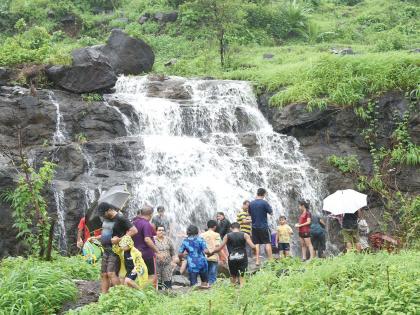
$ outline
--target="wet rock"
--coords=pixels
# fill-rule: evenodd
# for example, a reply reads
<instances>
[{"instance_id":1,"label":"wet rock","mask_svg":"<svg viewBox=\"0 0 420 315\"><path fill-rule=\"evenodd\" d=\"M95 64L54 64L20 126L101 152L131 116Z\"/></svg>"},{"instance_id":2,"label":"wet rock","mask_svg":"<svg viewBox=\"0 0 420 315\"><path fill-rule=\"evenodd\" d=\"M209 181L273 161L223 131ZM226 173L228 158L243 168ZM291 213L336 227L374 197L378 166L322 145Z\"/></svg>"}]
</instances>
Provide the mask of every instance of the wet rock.
<instances>
[{"instance_id":1,"label":"wet rock","mask_svg":"<svg viewBox=\"0 0 420 315\"><path fill-rule=\"evenodd\" d=\"M150 18L151 17L149 13L146 13L138 19L138 23L141 24L143 24L149 20Z\"/></svg>"},{"instance_id":2,"label":"wet rock","mask_svg":"<svg viewBox=\"0 0 420 315\"><path fill-rule=\"evenodd\" d=\"M173 275L172 280L172 284L178 286L187 287L191 284L190 283L188 279L188 278L182 275Z\"/></svg>"},{"instance_id":3,"label":"wet rock","mask_svg":"<svg viewBox=\"0 0 420 315\"><path fill-rule=\"evenodd\" d=\"M149 81L147 89L147 96L152 97L156 97L172 99L179 99L184 100L191 99L192 95L190 90L184 85L185 81L184 79L170 78L172 79L161 81Z\"/></svg>"},{"instance_id":4,"label":"wet rock","mask_svg":"<svg viewBox=\"0 0 420 315\"><path fill-rule=\"evenodd\" d=\"M16 70L11 69L4 67L0 67L0 86L5 85L9 85L13 82L10 81L13 81L17 79L18 74Z\"/></svg>"},{"instance_id":5,"label":"wet rock","mask_svg":"<svg viewBox=\"0 0 420 315\"><path fill-rule=\"evenodd\" d=\"M351 47L347 47L349 48L340 49L332 48L331 51L332 53L342 55L354 55L355 53Z\"/></svg>"},{"instance_id":6,"label":"wet rock","mask_svg":"<svg viewBox=\"0 0 420 315\"><path fill-rule=\"evenodd\" d=\"M265 60L269 59L273 59L273 58L275 55L271 53L266 53L263 55L263 59L267 59Z\"/></svg>"},{"instance_id":7,"label":"wet rock","mask_svg":"<svg viewBox=\"0 0 420 315\"><path fill-rule=\"evenodd\" d=\"M135 75L150 71L153 67L155 56L150 46L140 39L136 39L127 35L121 29L113 29L106 45L95 47L100 51L108 58L113 70L115 74L124 74L128 75L131 74Z\"/></svg>"}]
</instances>

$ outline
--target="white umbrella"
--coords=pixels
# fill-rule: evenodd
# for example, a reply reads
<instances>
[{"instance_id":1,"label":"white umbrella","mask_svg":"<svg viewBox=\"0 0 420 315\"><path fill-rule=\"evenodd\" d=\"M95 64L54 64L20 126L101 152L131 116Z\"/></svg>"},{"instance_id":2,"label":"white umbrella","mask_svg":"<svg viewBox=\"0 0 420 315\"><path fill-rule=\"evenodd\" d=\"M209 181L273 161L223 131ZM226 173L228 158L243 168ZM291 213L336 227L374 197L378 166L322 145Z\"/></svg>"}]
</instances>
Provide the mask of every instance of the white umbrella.
<instances>
[{"instance_id":1,"label":"white umbrella","mask_svg":"<svg viewBox=\"0 0 420 315\"><path fill-rule=\"evenodd\" d=\"M98 204L105 202L119 209L122 209L127 201L130 195L130 194L127 190L126 185L119 185L111 188L107 191L102 193L100 197L99 196Z\"/></svg>"},{"instance_id":2,"label":"white umbrella","mask_svg":"<svg viewBox=\"0 0 420 315\"><path fill-rule=\"evenodd\" d=\"M354 213L361 208L367 206L367 195L363 194L351 189L347 189L345 190L339 190L325 198L323 201L323 210L329 212L334 215L337 215L347 213Z\"/></svg>"}]
</instances>

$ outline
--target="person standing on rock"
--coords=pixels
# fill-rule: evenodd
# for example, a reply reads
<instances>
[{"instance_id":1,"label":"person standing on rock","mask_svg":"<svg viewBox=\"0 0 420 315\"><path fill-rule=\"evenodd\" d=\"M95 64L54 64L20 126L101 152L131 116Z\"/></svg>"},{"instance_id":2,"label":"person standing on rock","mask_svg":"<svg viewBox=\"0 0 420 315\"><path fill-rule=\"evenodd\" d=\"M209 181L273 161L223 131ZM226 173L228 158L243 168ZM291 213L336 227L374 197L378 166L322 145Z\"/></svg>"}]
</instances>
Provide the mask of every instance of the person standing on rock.
<instances>
[{"instance_id":1,"label":"person standing on rock","mask_svg":"<svg viewBox=\"0 0 420 315\"><path fill-rule=\"evenodd\" d=\"M237 213L237 221L240 225L241 229L240 227L241 232L243 232L251 236L251 224L252 222L251 217L249 213L249 208L250 202L247 200L245 200L242 205L242 209ZM250 259L252 256L252 252L249 246L247 246L247 254Z\"/></svg>"},{"instance_id":2,"label":"person standing on rock","mask_svg":"<svg viewBox=\"0 0 420 315\"><path fill-rule=\"evenodd\" d=\"M163 225L159 225L156 227L156 231L155 244L159 251L160 255L156 262L157 271L158 283L159 288L170 289L172 288L172 276L173 270L176 265L175 255L175 251L174 246L171 240L166 235L165 227Z\"/></svg>"},{"instance_id":3,"label":"person standing on rock","mask_svg":"<svg viewBox=\"0 0 420 315\"><path fill-rule=\"evenodd\" d=\"M200 276L202 288L208 288L208 265L207 260L205 254L209 254L209 249L208 251L207 245L204 239L198 236L199 231L197 226L191 225L187 228L187 238L184 239L178 251L180 260L187 256L187 261L190 284L190 286L195 286L198 282L198 276Z\"/></svg>"},{"instance_id":4,"label":"person standing on rock","mask_svg":"<svg viewBox=\"0 0 420 315\"><path fill-rule=\"evenodd\" d=\"M315 214L314 214L311 219L310 231L311 237L311 241L313 245L316 256L319 258L325 257L322 255L326 248L326 231L325 229L326 225L324 221L319 215Z\"/></svg>"},{"instance_id":5,"label":"person standing on rock","mask_svg":"<svg viewBox=\"0 0 420 315\"><path fill-rule=\"evenodd\" d=\"M361 209L360 209L354 213L345 213L343 218L342 225L342 233L346 246L347 252L356 249L357 253L361 251L360 239L358 227L358 220L360 215Z\"/></svg>"},{"instance_id":6,"label":"person standing on rock","mask_svg":"<svg viewBox=\"0 0 420 315\"><path fill-rule=\"evenodd\" d=\"M120 212L113 206L107 203L100 203L97 210L99 215L104 218L102 228L102 232L101 236L95 238L100 238L104 251L101 266L101 289L102 293L107 293L111 284L114 286L120 284L118 274L120 267L120 260L117 254L114 253L111 246L120 242L122 237L126 235L132 237L138 232L136 227Z\"/></svg>"},{"instance_id":7,"label":"person standing on rock","mask_svg":"<svg viewBox=\"0 0 420 315\"><path fill-rule=\"evenodd\" d=\"M143 259L147 267L148 271L149 278L149 282L153 284L155 288L157 288L156 265L156 254L161 258L161 254L159 254L159 250L154 242L155 230L150 222L152 218L153 214L153 208L149 206L144 206L138 213L138 215L133 221L134 226L137 228L138 232L133 238L135 247L142 253Z\"/></svg>"},{"instance_id":8,"label":"person standing on rock","mask_svg":"<svg viewBox=\"0 0 420 315\"><path fill-rule=\"evenodd\" d=\"M307 253L308 249L310 254L310 259L314 259L315 255L314 249L311 240L310 230L311 220L311 215L309 211L309 204L304 201L299 201L299 208L301 212L299 219L299 223L295 224L295 227L299 229L299 237L301 246L302 256L302 260L306 262Z\"/></svg>"},{"instance_id":9,"label":"person standing on rock","mask_svg":"<svg viewBox=\"0 0 420 315\"><path fill-rule=\"evenodd\" d=\"M273 209L268 202L263 199L267 196L267 191L263 188L258 188L256 199L251 202L249 206L249 212L251 216L252 224L252 240L256 246L256 265L259 266L260 264L260 250L259 246L264 244L267 257L267 259L271 259L272 257L271 235L267 219L267 214L273 215Z\"/></svg>"},{"instance_id":10,"label":"person standing on rock","mask_svg":"<svg viewBox=\"0 0 420 315\"><path fill-rule=\"evenodd\" d=\"M219 233L222 239L230 231L230 227L231 223L230 222L225 216L224 212L218 212L217 215L217 225L216 232Z\"/></svg>"},{"instance_id":11,"label":"person standing on rock","mask_svg":"<svg viewBox=\"0 0 420 315\"><path fill-rule=\"evenodd\" d=\"M170 232L170 223L168 219L165 214L165 208L162 206L158 206L157 209L158 214L155 216L153 218L151 222L154 226L157 231L157 229L158 226L163 226L165 230L165 234L168 235Z\"/></svg>"},{"instance_id":12,"label":"person standing on rock","mask_svg":"<svg viewBox=\"0 0 420 315\"><path fill-rule=\"evenodd\" d=\"M249 235L245 233L240 231L240 225L237 221L231 224L231 232L227 234L224 238L222 243L212 251L208 254L211 255L220 251L227 245L229 254L228 259L229 272L230 272L232 284L236 285L239 281L240 288L244 285L244 273L246 272L248 265L248 260L246 250L246 244L253 249L257 248L252 241Z\"/></svg>"},{"instance_id":13,"label":"person standing on rock","mask_svg":"<svg viewBox=\"0 0 420 315\"><path fill-rule=\"evenodd\" d=\"M221 244L222 240L219 233L216 232L217 224L216 220L209 220L207 223L208 230L200 235L206 241L208 249L211 251L215 249L219 245ZM211 285L215 283L217 278L218 269L219 255L215 254L207 257L208 269L209 284Z\"/></svg>"}]
</instances>

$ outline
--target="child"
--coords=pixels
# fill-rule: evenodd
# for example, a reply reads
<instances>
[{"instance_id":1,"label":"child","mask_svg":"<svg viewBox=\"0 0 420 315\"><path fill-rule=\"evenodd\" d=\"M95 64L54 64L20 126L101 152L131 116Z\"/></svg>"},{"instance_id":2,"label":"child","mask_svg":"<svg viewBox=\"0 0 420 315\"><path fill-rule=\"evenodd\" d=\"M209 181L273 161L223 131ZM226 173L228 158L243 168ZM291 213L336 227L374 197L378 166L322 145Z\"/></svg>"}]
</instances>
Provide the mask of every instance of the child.
<instances>
[{"instance_id":1,"label":"child","mask_svg":"<svg viewBox=\"0 0 420 315\"><path fill-rule=\"evenodd\" d=\"M197 227L193 225L190 225L187 230L187 236L182 243L179 249L179 254L180 260L186 256L187 258L190 286L194 286L198 283L197 279L199 274L201 281L201 288L208 288L208 267L207 260L205 254L209 254L209 250L207 249L207 245L203 238L199 237L198 234L199 232Z\"/></svg>"},{"instance_id":2,"label":"child","mask_svg":"<svg viewBox=\"0 0 420 315\"><path fill-rule=\"evenodd\" d=\"M133 288L139 289L147 284L148 278L148 273L146 265L143 259L140 251L134 247L134 243L131 237L127 235L124 235L118 245L113 245L113 250L120 258L120 268L119 275L121 279L125 279L122 282L126 285Z\"/></svg>"},{"instance_id":3,"label":"child","mask_svg":"<svg viewBox=\"0 0 420 315\"><path fill-rule=\"evenodd\" d=\"M280 258L282 251L285 257L289 256L290 246L290 239L293 233L292 228L287 224L286 217L284 216L280 216L279 223L281 224L277 227L276 240L276 244L278 244L279 254Z\"/></svg>"}]
</instances>

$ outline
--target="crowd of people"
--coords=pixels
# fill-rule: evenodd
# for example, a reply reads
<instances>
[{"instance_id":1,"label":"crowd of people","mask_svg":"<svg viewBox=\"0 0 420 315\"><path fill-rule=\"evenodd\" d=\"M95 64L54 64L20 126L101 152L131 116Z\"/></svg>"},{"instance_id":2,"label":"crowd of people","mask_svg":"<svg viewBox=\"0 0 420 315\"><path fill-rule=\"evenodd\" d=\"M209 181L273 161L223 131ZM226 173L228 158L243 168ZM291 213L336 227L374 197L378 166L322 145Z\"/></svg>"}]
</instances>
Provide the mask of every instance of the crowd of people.
<instances>
[{"instance_id":1,"label":"crowd of people","mask_svg":"<svg viewBox=\"0 0 420 315\"><path fill-rule=\"evenodd\" d=\"M208 221L205 230L200 234L198 226L190 225L186 230L186 236L177 250L170 237L171 225L162 206L157 207L157 215L153 216L154 208L145 205L131 222L119 210L107 203L100 203L97 210L103 221L102 228L90 234L83 217L78 227L77 247L81 248L86 241L99 241L103 249L101 265L101 291L106 294L111 286L122 284L135 288L140 288L149 283L160 289L170 289L172 285L172 275L177 265L181 274L187 270L191 287L197 285L200 277L200 286L207 289L217 281L217 275L220 264L227 264L232 283L243 287L244 275L248 268L248 260L254 257L256 267L261 264L261 248L263 248L267 261L273 258L273 251L280 258L290 256L290 245L294 231L284 215L280 216L274 233L270 232L268 217L273 215L272 207L265 199L268 192L263 188L259 188L253 201L244 200L241 210L237 213L236 222L231 223L222 211L217 213L216 218ZM306 261L318 257L323 257L325 249L326 229L324 219L318 215L310 212L308 202L299 202L300 215L298 221L294 226L297 230L300 242L302 260ZM361 250L358 232L358 223L359 211L354 214L345 214L342 218L343 235L348 249L354 248Z\"/></svg>"}]
</instances>

